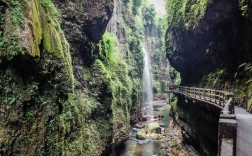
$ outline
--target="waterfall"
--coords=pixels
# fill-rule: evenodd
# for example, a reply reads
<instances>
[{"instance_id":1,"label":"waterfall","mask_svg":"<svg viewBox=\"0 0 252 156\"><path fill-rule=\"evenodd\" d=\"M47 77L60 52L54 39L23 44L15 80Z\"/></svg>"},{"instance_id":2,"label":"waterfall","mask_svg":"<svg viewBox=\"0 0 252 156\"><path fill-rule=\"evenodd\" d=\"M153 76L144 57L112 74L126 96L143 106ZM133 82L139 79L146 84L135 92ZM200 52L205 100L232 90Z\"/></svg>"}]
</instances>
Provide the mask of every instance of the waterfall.
<instances>
[{"instance_id":1,"label":"waterfall","mask_svg":"<svg viewBox=\"0 0 252 156\"><path fill-rule=\"evenodd\" d=\"M142 110L143 116L152 116L153 114L153 90L152 83L151 64L150 57L148 51L144 48L142 48L144 56L144 62L143 79L143 105Z\"/></svg>"}]
</instances>

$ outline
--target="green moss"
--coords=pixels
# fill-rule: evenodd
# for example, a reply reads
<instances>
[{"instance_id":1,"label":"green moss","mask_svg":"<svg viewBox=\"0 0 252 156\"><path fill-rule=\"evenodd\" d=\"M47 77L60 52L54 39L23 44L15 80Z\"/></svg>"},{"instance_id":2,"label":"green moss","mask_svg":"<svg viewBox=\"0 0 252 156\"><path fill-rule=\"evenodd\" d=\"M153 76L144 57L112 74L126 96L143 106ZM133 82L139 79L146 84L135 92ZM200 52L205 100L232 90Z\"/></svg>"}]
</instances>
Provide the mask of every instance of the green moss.
<instances>
[{"instance_id":1,"label":"green moss","mask_svg":"<svg viewBox=\"0 0 252 156\"><path fill-rule=\"evenodd\" d=\"M6 129L2 127L0 127L0 138L1 142L3 140L5 140L6 133Z\"/></svg>"},{"instance_id":2,"label":"green moss","mask_svg":"<svg viewBox=\"0 0 252 156\"><path fill-rule=\"evenodd\" d=\"M106 140L109 128L110 125L105 121L101 119L95 122L97 124L86 124L83 126L82 127L79 134L78 133L78 138L73 142L70 140L65 140L64 144L63 155L85 155L94 156L103 154L100 152L103 151L105 146L104 143L105 142L101 142L102 138ZM107 134L104 134L104 132L107 133Z\"/></svg>"},{"instance_id":3,"label":"green moss","mask_svg":"<svg viewBox=\"0 0 252 156\"><path fill-rule=\"evenodd\" d=\"M1 78L3 78L3 81L0 82L1 86L0 88L3 92L2 97L1 95L0 99L2 103L1 104L10 106L15 105L18 103L21 103L29 99L34 94L37 87L33 87L37 84L33 84L26 87L24 87L19 84L20 82L13 83L15 82L14 77L17 77L15 70L12 68L7 68L5 71L0 73Z\"/></svg>"},{"instance_id":4,"label":"green moss","mask_svg":"<svg viewBox=\"0 0 252 156\"><path fill-rule=\"evenodd\" d=\"M51 0L41 0L40 3L41 1L41 6L45 9L46 13L47 13L51 12L49 13L55 16L58 16L58 11L56 7L54 5Z\"/></svg>"},{"instance_id":5,"label":"green moss","mask_svg":"<svg viewBox=\"0 0 252 156\"><path fill-rule=\"evenodd\" d=\"M24 12L26 9L25 2L21 2L17 0L10 0L9 3L10 7L9 12L6 12L4 16L1 11L1 17L4 17L1 21L0 36L0 57L6 57L7 59L11 59L15 56L19 54L24 54L23 49L20 45L20 39L19 35L17 31L23 28L24 16ZM3 9L2 7L1 10Z\"/></svg>"},{"instance_id":6,"label":"green moss","mask_svg":"<svg viewBox=\"0 0 252 156\"><path fill-rule=\"evenodd\" d=\"M111 97L99 97L103 100L102 104L107 110L112 109L112 113L110 117L113 124L111 125L116 133L119 131L116 125L121 124L128 125L130 118L129 111L132 105L132 98L133 84L132 80L129 76L129 69L122 54L117 50L116 39L112 34L106 32L103 36L102 41L98 44L99 50L100 48L99 55L99 59L96 59L91 67L90 72L95 75L99 75L96 79L101 84L95 89L91 92L95 92L101 94L100 86L106 86L107 89L106 94L111 95ZM92 86L93 88L96 86Z\"/></svg>"},{"instance_id":7,"label":"green moss","mask_svg":"<svg viewBox=\"0 0 252 156\"><path fill-rule=\"evenodd\" d=\"M18 0L10 0L9 2L11 6L10 9L10 13L12 17L11 16L12 22L12 24L16 27L21 27L24 20L24 16L23 11L25 8L24 9L25 3L26 2L21 2Z\"/></svg>"},{"instance_id":8,"label":"green moss","mask_svg":"<svg viewBox=\"0 0 252 156\"><path fill-rule=\"evenodd\" d=\"M96 59L93 65L92 64L92 69L93 67L94 71L99 71L99 75L102 77L104 82L106 82L110 81L111 77L108 72L105 66L101 60L97 59Z\"/></svg>"},{"instance_id":9,"label":"green moss","mask_svg":"<svg viewBox=\"0 0 252 156\"><path fill-rule=\"evenodd\" d=\"M218 88L218 86L220 86L223 82L223 78L226 77L226 73L227 74L225 70L223 69L218 69L214 72L209 73L206 77L203 77L204 82L204 86L208 87L209 88Z\"/></svg>"},{"instance_id":10,"label":"green moss","mask_svg":"<svg viewBox=\"0 0 252 156\"><path fill-rule=\"evenodd\" d=\"M47 51L50 52L59 57L62 57L63 47L62 49L61 39L59 34L55 27L50 23L45 23L43 27L44 31L43 36L44 46Z\"/></svg>"},{"instance_id":11,"label":"green moss","mask_svg":"<svg viewBox=\"0 0 252 156\"><path fill-rule=\"evenodd\" d=\"M105 32L105 33L102 38L102 39L99 44L98 47L99 45L99 59L100 59L106 63L108 64L106 65L111 64L113 64L118 62L118 58L119 59L123 57L118 55L121 55L117 52L115 52L117 47L116 43L117 41L116 37L111 34L107 32Z\"/></svg>"},{"instance_id":12,"label":"green moss","mask_svg":"<svg viewBox=\"0 0 252 156\"><path fill-rule=\"evenodd\" d=\"M167 86L167 82L162 80L160 83L160 87L161 93L165 93L166 91Z\"/></svg>"},{"instance_id":13,"label":"green moss","mask_svg":"<svg viewBox=\"0 0 252 156\"><path fill-rule=\"evenodd\" d=\"M16 0L13 0L9 3L12 5L11 10L11 15L10 17L13 22L13 24L8 27L4 34L0 33L0 36L3 35L4 41L0 40L0 44L4 44L7 50L1 50L0 56L5 57L10 60L15 56L22 54L28 53L33 56L40 56L40 54L43 49L40 49L40 45L42 44L46 51L51 53L62 60L65 66L65 72L69 77L72 84L72 89L74 89L74 78L72 68L72 63L69 49L69 45L66 39L62 30L61 30L58 17L59 17L57 10L53 4L51 0L35 1L29 1L31 2L23 1L22 3ZM27 39L30 43L30 48L23 44L23 39L19 36L20 34L16 29L24 29L19 27L27 20L31 21L30 33ZM24 14L28 14L29 11L30 16L25 19L21 16Z\"/></svg>"},{"instance_id":14,"label":"green moss","mask_svg":"<svg viewBox=\"0 0 252 156\"><path fill-rule=\"evenodd\" d=\"M170 94L170 98L169 96L171 103L171 105L172 109L176 111L177 109L177 105L178 99L174 94Z\"/></svg>"},{"instance_id":15,"label":"green moss","mask_svg":"<svg viewBox=\"0 0 252 156\"><path fill-rule=\"evenodd\" d=\"M57 125L59 125L59 131L63 132L59 137L61 141L58 143L60 152L61 150L63 155L91 155L89 156L101 155L101 153L104 149L106 147L106 143L112 135L111 129L111 125L112 125L111 121L106 118L101 118L97 115L96 118L91 118L90 115L96 111L100 107L102 107L98 101L90 96L85 95L81 93L68 94L69 97L67 101L62 104L64 109L62 115L59 116ZM57 142L53 143L57 145ZM68 135L69 137L64 138Z\"/></svg>"},{"instance_id":16,"label":"green moss","mask_svg":"<svg viewBox=\"0 0 252 156\"><path fill-rule=\"evenodd\" d=\"M62 40L60 36L62 32L60 28L60 26L58 22L59 21L57 12L53 11L56 9L51 0L47 0L46 3L43 0L40 5L42 5L43 7L40 6L40 13L43 18L39 19L40 20L41 20L42 29L43 43L44 46L47 51L52 53L56 56L61 57L63 57L63 51L62 42L65 42L64 37ZM34 35L35 34L40 32L39 28L38 31L34 31ZM37 18L35 15L35 23ZM36 39L39 40L40 36Z\"/></svg>"},{"instance_id":17,"label":"green moss","mask_svg":"<svg viewBox=\"0 0 252 156\"><path fill-rule=\"evenodd\" d=\"M129 129L130 109L134 101L134 105L141 100L141 68L142 64L137 61L142 61L142 54L141 49L139 36L142 35L136 28L131 35L134 36L134 40L129 40L132 44L136 41L135 45L138 49L131 53L129 48L125 54L118 50L117 40L111 33L105 33L99 45L91 44L95 48L99 47L99 53L91 67L84 67L87 71L83 77L85 89L80 92L73 91L74 85L74 80L72 62L69 50L69 45L60 26L59 14L51 0L35 0L33 1L18 1L24 4L17 15L27 15L20 23L16 22L18 27L11 24L10 29L3 34L5 47L9 48L7 51L1 52L1 57L6 57L8 64L12 64L16 59L21 62L14 62L21 65L28 60L31 66L18 69L11 67L0 71L0 77L6 81L0 81L0 89L2 90L0 98L1 104L12 110L22 105L25 109L18 121L14 121L22 127L21 141L16 141L24 146L30 147L36 142L40 142L41 139L33 135L41 135L45 141L43 152L47 155L101 155L104 150L111 145L113 136L115 132L120 132L116 124L128 125L125 128ZM24 30L22 24L30 23L25 31L30 35L25 39L29 38L30 44L23 45L23 39L20 35ZM41 148L39 144L36 148L37 152L31 151L25 155L41 154ZM138 64L138 71L133 74L133 70L136 70L134 64Z\"/></svg>"},{"instance_id":18,"label":"green moss","mask_svg":"<svg viewBox=\"0 0 252 156\"><path fill-rule=\"evenodd\" d=\"M9 36L11 37L7 39L5 37L4 42L4 44L7 45L6 51L4 54L2 50L1 56L2 55L4 56L9 60L10 60L15 56L19 54L23 54L24 53L22 49L19 44L19 36L18 36L14 34L13 36Z\"/></svg>"},{"instance_id":19,"label":"green moss","mask_svg":"<svg viewBox=\"0 0 252 156\"><path fill-rule=\"evenodd\" d=\"M33 32L32 33L30 37L31 39L31 54L34 56L40 56L40 52L39 45L41 44L42 36L42 30L40 17L41 17L39 6L40 5L36 2L38 1L32 1L31 4L31 9L32 15L31 20L33 24L32 27Z\"/></svg>"},{"instance_id":20,"label":"green moss","mask_svg":"<svg viewBox=\"0 0 252 156\"><path fill-rule=\"evenodd\" d=\"M184 0L179 1L177 0L168 0L166 4L167 13L168 27L170 27L175 26L173 27L179 26L190 27L196 25L201 18L202 18L206 11L207 7L211 2L211 0L192 0L194 1Z\"/></svg>"},{"instance_id":21,"label":"green moss","mask_svg":"<svg viewBox=\"0 0 252 156\"><path fill-rule=\"evenodd\" d=\"M170 76L173 83L173 84L178 85L180 85L181 81L180 73L177 71L172 67L170 67Z\"/></svg>"},{"instance_id":22,"label":"green moss","mask_svg":"<svg viewBox=\"0 0 252 156\"><path fill-rule=\"evenodd\" d=\"M236 81L234 88L235 97L236 99L239 103L240 104L246 109L251 112L252 110L252 83L246 84L246 81L242 80L244 81Z\"/></svg>"},{"instance_id":23,"label":"green moss","mask_svg":"<svg viewBox=\"0 0 252 156\"><path fill-rule=\"evenodd\" d=\"M64 32L61 30L59 22L57 9L56 9L51 0L43 0L41 3L42 7L45 9L46 15L44 19L42 17L42 30L43 44L45 49L49 52L53 53L53 55L58 56L56 57L62 58L65 65L65 71L66 73L69 77L72 84L72 89L74 89L75 82L73 72L72 62L70 52L69 44L66 39L64 35ZM44 11L42 9L41 14L44 14ZM41 38L37 38L38 41ZM40 34L39 30L37 33Z\"/></svg>"},{"instance_id":24,"label":"green moss","mask_svg":"<svg viewBox=\"0 0 252 156\"><path fill-rule=\"evenodd\" d=\"M5 31L0 33L0 55L1 59L5 60L5 65L0 71L0 76L3 81L0 81L0 88L2 91L0 94L1 107L6 107L6 112L11 112L3 119L1 116L1 124L9 122L20 125L22 129L22 136L16 141L29 149L32 144L35 145L29 150L19 150L25 155L34 155L36 152L33 148L37 148L36 144L37 140L43 140L38 136L33 136L33 134L43 135L45 125L48 131L46 139L46 147L45 152L49 155L61 155L64 142L66 135L70 135L70 131L73 131L73 126L84 125L83 114L79 111L87 112L91 109L94 103L85 106L85 101L81 101L79 95L73 93L74 87L74 80L72 62L70 54L69 45L60 27L58 15L54 14L56 9L51 1L47 1L49 6L45 9L45 4L38 0L32 1L14 1L12 10L6 12L6 20L0 22L0 31ZM20 15L28 15L24 18L20 18L20 21L16 19ZM64 109L63 115L57 111L61 109ZM39 147L36 154L42 154ZM37 128L33 128L35 125L41 125ZM28 34L25 38L20 35ZM48 119L50 115L54 119ZM2 29L2 25L5 25L4 30ZM39 120L44 123L38 124ZM18 110L19 107L24 109ZM29 26L25 25L29 22ZM64 108L61 108L63 104Z\"/></svg>"}]
</instances>

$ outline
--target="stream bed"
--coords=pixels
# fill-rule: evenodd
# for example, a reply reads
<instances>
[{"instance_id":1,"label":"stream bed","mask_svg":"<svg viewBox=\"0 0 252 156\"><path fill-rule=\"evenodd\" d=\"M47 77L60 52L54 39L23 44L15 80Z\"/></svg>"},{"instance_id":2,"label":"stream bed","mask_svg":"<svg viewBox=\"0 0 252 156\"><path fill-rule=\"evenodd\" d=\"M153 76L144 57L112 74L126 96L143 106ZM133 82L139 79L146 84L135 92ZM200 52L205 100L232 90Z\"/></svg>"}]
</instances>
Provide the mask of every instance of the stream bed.
<instances>
[{"instance_id":1,"label":"stream bed","mask_svg":"<svg viewBox=\"0 0 252 156\"><path fill-rule=\"evenodd\" d=\"M162 156L162 154L160 140L153 140L149 139L143 140L137 140L136 138L136 134L139 129L135 128L132 127L130 132L129 139L117 149L114 153L118 153L114 155L123 156ZM158 119L154 121L145 121L137 123L139 124L145 124L151 122L157 122L165 128L167 128L169 124L169 116L170 106L164 101L154 101L155 104L159 104L163 106L157 108L156 110L154 107L154 111L153 115L156 116L162 116L162 118L158 120Z\"/></svg>"}]
</instances>

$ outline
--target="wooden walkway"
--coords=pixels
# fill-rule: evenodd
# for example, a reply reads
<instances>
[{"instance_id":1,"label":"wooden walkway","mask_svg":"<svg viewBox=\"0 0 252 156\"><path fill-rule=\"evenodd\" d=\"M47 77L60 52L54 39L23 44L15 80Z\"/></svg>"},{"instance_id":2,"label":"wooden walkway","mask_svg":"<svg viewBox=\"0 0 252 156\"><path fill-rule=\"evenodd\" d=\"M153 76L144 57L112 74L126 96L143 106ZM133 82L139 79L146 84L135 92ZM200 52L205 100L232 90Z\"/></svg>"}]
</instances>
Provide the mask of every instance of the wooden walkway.
<instances>
[{"instance_id":1,"label":"wooden walkway","mask_svg":"<svg viewBox=\"0 0 252 156\"><path fill-rule=\"evenodd\" d=\"M224 91L200 88L191 87L175 86L169 86L169 88L172 92L177 93L183 95L188 98L199 101L209 104L213 105L222 110L222 113L220 114L219 127L219 155L222 156L252 156L252 114L248 113L245 109L238 107L234 106L234 97L233 93L228 92ZM231 140L231 145L230 143Z\"/></svg>"},{"instance_id":2,"label":"wooden walkway","mask_svg":"<svg viewBox=\"0 0 252 156\"><path fill-rule=\"evenodd\" d=\"M233 93L225 91L209 89L201 88L190 87L178 86L173 86L168 88L172 90L172 92L173 92L181 94L189 98L204 102L215 106L216 107L220 108L226 114L233 114L234 106L232 109L231 107L233 103Z\"/></svg>"}]
</instances>

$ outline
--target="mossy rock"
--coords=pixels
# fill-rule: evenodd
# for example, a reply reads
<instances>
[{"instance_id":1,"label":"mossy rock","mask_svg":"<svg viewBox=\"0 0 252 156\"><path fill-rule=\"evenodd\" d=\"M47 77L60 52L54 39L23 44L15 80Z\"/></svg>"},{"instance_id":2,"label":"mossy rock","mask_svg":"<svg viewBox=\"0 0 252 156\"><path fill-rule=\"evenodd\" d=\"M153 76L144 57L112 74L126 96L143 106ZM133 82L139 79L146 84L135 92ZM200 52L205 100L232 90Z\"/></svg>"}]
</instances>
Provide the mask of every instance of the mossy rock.
<instances>
[{"instance_id":1,"label":"mossy rock","mask_svg":"<svg viewBox=\"0 0 252 156\"><path fill-rule=\"evenodd\" d=\"M137 131L136 138L138 138L136 139L143 140L147 139L147 135L145 131L146 130L142 130L138 132Z\"/></svg>"}]
</instances>

